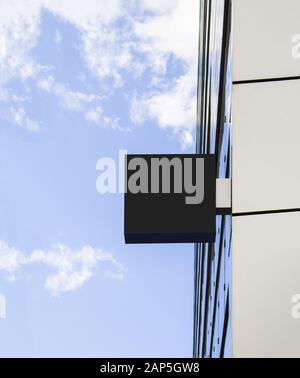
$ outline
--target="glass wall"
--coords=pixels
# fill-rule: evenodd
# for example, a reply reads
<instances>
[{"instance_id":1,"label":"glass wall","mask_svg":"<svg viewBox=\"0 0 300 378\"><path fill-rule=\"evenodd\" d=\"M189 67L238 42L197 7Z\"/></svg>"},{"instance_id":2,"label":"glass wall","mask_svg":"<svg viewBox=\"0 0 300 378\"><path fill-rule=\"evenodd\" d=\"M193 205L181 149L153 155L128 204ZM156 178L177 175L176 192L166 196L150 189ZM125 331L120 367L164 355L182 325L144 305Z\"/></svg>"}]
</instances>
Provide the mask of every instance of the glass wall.
<instances>
[{"instance_id":1,"label":"glass wall","mask_svg":"<svg viewBox=\"0 0 300 378\"><path fill-rule=\"evenodd\" d=\"M217 154L217 178L231 178L231 89L232 85L231 70L231 0L200 0L199 55L198 80L197 131L196 152ZM195 287L194 310L194 357L208 358L213 357L230 357L232 353L231 348L231 215L218 215L216 221L216 238L215 243L195 244Z\"/></svg>"}]
</instances>

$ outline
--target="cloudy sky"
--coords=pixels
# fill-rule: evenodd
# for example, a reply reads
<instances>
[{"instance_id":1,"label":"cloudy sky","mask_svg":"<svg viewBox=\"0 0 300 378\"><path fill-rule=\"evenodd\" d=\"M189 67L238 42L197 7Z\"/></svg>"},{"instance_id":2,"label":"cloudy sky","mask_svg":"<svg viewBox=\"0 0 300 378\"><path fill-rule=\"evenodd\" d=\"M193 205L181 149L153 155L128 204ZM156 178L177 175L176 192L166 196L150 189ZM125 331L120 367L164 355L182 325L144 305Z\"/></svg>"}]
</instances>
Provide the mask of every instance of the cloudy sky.
<instances>
[{"instance_id":1,"label":"cloudy sky","mask_svg":"<svg viewBox=\"0 0 300 378\"><path fill-rule=\"evenodd\" d=\"M0 321L0 356L190 356L192 351L193 291L193 245L125 246L123 238L123 197L119 194L98 194L96 188L98 158L106 157L118 158L118 151L124 149L131 153L170 153L194 151L198 21L198 0L0 0L0 284L0 293L6 296L7 318Z\"/></svg>"}]
</instances>

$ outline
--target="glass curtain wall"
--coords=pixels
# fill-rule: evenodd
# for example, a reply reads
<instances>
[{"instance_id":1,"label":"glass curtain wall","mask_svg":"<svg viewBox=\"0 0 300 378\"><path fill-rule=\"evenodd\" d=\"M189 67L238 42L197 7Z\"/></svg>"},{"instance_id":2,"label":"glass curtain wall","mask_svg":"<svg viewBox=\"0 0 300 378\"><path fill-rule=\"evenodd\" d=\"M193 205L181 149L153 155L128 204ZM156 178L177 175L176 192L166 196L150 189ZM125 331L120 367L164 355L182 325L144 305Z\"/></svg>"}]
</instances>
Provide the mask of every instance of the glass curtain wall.
<instances>
[{"instance_id":1,"label":"glass curtain wall","mask_svg":"<svg viewBox=\"0 0 300 378\"><path fill-rule=\"evenodd\" d=\"M231 68L231 0L200 0L199 58L198 75L197 131L196 153L216 153L217 161L217 178L231 178L231 89L232 85ZM194 343L193 352L195 358L214 358L231 357L231 346L231 215L218 215L216 221L216 238L215 243L195 244L194 334Z\"/></svg>"}]
</instances>

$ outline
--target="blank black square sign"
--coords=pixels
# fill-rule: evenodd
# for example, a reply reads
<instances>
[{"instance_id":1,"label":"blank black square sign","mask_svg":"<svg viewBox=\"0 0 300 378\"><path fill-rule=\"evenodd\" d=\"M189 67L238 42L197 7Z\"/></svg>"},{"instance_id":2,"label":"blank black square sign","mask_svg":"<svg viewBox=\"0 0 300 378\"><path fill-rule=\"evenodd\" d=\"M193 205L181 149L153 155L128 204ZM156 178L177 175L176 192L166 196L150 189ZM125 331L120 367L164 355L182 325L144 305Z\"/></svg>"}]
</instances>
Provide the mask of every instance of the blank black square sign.
<instances>
[{"instance_id":1,"label":"blank black square sign","mask_svg":"<svg viewBox=\"0 0 300 378\"><path fill-rule=\"evenodd\" d=\"M216 188L215 155L188 154L178 155L126 155L125 160L125 173L124 230L126 243L180 243L211 242L215 241L216 199ZM195 186L199 181L199 176L201 180L202 190L204 189L204 195L201 203L187 203L195 194L191 194L190 186L186 189L188 181ZM136 181L137 185L142 189L131 192L131 183ZM170 190L163 190L163 177L165 185L170 176ZM178 193L178 180L182 180L182 192ZM144 160L142 167L136 164L136 158ZM178 169L179 165L179 158L183 169L180 176ZM140 169L144 169L143 174L140 179L135 180L139 175ZM173 158L177 158L176 163L177 172L172 164ZM166 163L171 162L162 168L157 161ZM159 178L159 188L157 192L157 182ZM198 182L195 178L198 173ZM177 182L177 191L174 183ZM156 183L152 184L155 177ZM159 177L155 175L159 171ZM153 186L156 188L153 194ZM199 166L203 168L200 172ZM203 159L200 164L199 159ZM177 181L175 179L177 173Z\"/></svg>"}]
</instances>

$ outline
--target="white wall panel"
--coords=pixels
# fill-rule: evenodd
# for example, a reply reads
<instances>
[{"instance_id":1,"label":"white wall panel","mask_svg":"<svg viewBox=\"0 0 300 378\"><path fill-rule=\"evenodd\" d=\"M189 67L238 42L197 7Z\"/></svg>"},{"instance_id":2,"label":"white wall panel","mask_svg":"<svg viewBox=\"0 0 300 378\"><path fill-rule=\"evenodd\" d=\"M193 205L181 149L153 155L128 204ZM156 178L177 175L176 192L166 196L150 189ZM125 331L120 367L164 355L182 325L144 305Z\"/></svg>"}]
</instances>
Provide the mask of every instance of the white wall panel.
<instances>
[{"instance_id":1,"label":"white wall panel","mask_svg":"<svg viewBox=\"0 0 300 378\"><path fill-rule=\"evenodd\" d=\"M300 208L300 107L299 103L300 85L300 80L260 83L235 85L233 91L233 213L243 212Z\"/></svg>"},{"instance_id":2,"label":"white wall panel","mask_svg":"<svg viewBox=\"0 0 300 378\"><path fill-rule=\"evenodd\" d=\"M233 0L233 81L241 80L258 79L274 77L300 76L300 54L298 59L293 58L292 49L295 45L296 52L300 53L300 48L297 49L297 43L293 44L291 39L295 35L300 35L300 0Z\"/></svg>"},{"instance_id":3,"label":"white wall panel","mask_svg":"<svg viewBox=\"0 0 300 378\"><path fill-rule=\"evenodd\" d=\"M232 255L233 259L233 306L232 310L233 318L233 357L300 357L300 318L296 319L292 318L292 307L296 305L291 302L293 296L300 293L300 213L279 214L235 217L233 221Z\"/></svg>"}]
</instances>

